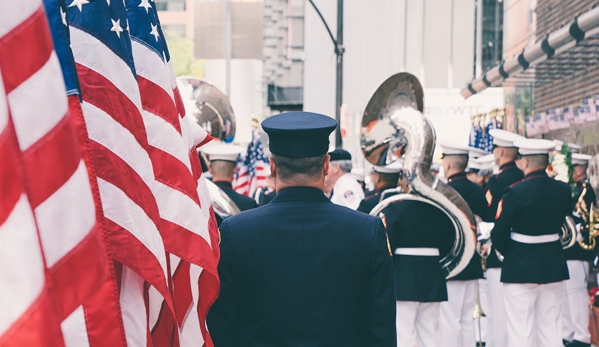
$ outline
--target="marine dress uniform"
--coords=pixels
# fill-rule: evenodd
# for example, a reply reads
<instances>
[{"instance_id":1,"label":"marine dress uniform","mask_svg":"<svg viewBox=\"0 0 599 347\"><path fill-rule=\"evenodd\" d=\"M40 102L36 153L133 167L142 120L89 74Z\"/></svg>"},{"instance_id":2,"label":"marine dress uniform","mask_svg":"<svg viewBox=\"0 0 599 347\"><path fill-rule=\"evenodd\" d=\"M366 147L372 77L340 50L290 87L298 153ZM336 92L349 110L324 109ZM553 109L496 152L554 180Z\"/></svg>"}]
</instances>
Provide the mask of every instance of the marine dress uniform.
<instances>
[{"instance_id":1,"label":"marine dress uniform","mask_svg":"<svg viewBox=\"0 0 599 347\"><path fill-rule=\"evenodd\" d=\"M441 303L440 308L439 333L437 337L437 346L458 347L469 347L474 346L476 342L473 316L476 300L477 281L483 277L481 258L478 253L474 252L473 256L465 269L457 275L447 281L448 301ZM486 216L486 202L484 192L481 186L469 180L464 171L447 177L448 185L457 191L466 202L474 214L480 216ZM467 159L470 155L471 147L442 144L443 156L462 156Z\"/></svg>"},{"instance_id":2,"label":"marine dress uniform","mask_svg":"<svg viewBox=\"0 0 599 347\"><path fill-rule=\"evenodd\" d=\"M576 242L572 247L564 250L570 278L564 282L562 301L562 337L569 347L590 347L591 337L589 329L588 299L587 286L588 282L589 264L595 254L595 249L585 250ZM586 178L576 183L572 197L572 217L580 230L583 241L588 241L589 230L588 225L577 211L576 206L582 194L588 210L593 203L596 207L596 194ZM588 155L572 153L572 166L580 165L587 166L592 157Z\"/></svg>"},{"instance_id":3,"label":"marine dress uniform","mask_svg":"<svg viewBox=\"0 0 599 347\"><path fill-rule=\"evenodd\" d=\"M501 262L498 258L496 253L493 249L486 260L486 276L487 282L489 307L485 309L488 320L488 336L487 347L503 347L507 346L507 321L502 291L501 279ZM501 165L499 169L499 173L491 177L486 185L487 215L482 219L488 222L493 222L495 217L499 202L504 193L509 186L520 181L524 178L523 172L517 168L514 161ZM493 138L493 145L497 147L510 148L515 148L513 142L524 138L519 135L499 129L493 129L489 131Z\"/></svg>"},{"instance_id":4,"label":"marine dress uniform","mask_svg":"<svg viewBox=\"0 0 599 347\"><path fill-rule=\"evenodd\" d=\"M208 314L208 327L216 347L244 346L356 346L396 346L393 263L389 250L385 229L380 219L333 204L318 187L292 186L279 190L275 198L268 204L228 218L221 225L221 258L218 268L221 284L220 295ZM329 135L338 124L332 118L312 113L294 112L272 116L261 124L270 137L270 149L273 154L288 157L312 157L326 154L329 143Z\"/></svg>"},{"instance_id":5,"label":"marine dress uniform","mask_svg":"<svg viewBox=\"0 0 599 347\"><path fill-rule=\"evenodd\" d=\"M490 236L494 246L504 256L501 278L508 323L508 347L542 346L547 347L562 347L560 316L563 281L568 279L568 271L564 254L559 238L559 232L566 216L571 213L570 188L567 184L551 179L544 169L527 174L522 182L512 185L499 201L495 224ZM521 156L547 154L554 146L553 142L546 140L534 140L524 139L514 143L520 150Z\"/></svg>"},{"instance_id":6,"label":"marine dress uniform","mask_svg":"<svg viewBox=\"0 0 599 347\"><path fill-rule=\"evenodd\" d=\"M394 253L393 260L395 272L397 311L397 347L413 347L416 343L420 347L436 347L436 337L438 326L440 303L447 300L447 293L445 276L439 262L442 256L449 252L454 242L455 232L452 223L443 212L437 208L424 202L409 200L403 200L391 204L383 210L384 219L388 232L391 249Z\"/></svg>"}]
</instances>

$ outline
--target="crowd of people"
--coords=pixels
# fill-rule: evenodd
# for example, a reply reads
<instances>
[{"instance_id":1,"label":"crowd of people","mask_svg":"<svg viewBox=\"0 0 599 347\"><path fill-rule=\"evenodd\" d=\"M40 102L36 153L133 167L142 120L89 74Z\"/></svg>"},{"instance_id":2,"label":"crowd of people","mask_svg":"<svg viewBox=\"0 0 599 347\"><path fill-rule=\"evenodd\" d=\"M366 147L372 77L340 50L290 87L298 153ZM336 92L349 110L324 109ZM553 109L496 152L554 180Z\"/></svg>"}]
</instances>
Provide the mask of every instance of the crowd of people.
<instances>
[{"instance_id":1,"label":"crowd of people","mask_svg":"<svg viewBox=\"0 0 599 347\"><path fill-rule=\"evenodd\" d=\"M271 155L269 186L258 191L253 199L240 195L231 189L237 156L243 149L230 145L209 146L205 151L212 179L244 212L221 223L221 294L210 312L208 325L216 346L270 345L451 347L494 346L590 347L587 283L590 262L597 252L584 243L594 226L586 215L597 202L587 176L590 155L572 153L573 188L547 175L549 155L557 149L553 141L530 139L499 129L493 130L493 154L469 147L443 143L441 163L430 167L431 174L444 181L460 195L480 221L494 224L484 254L475 251L466 268L447 280L440 259L451 251L455 241L454 226L441 210L428 203L412 199L399 199L385 208L379 219L368 215L379 203L396 194L410 194L412 189L401 158L390 165L373 167L370 180L374 189L367 192L352 173L351 154L341 148L328 153L328 135L338 125L330 117L302 112L301 119L310 118L310 122L298 122L298 113L270 117L261 126L269 134ZM473 315L480 284L487 288L485 332L477 332ZM564 250L560 241L560 231L567 215L574 219L579 242Z\"/></svg>"}]
</instances>

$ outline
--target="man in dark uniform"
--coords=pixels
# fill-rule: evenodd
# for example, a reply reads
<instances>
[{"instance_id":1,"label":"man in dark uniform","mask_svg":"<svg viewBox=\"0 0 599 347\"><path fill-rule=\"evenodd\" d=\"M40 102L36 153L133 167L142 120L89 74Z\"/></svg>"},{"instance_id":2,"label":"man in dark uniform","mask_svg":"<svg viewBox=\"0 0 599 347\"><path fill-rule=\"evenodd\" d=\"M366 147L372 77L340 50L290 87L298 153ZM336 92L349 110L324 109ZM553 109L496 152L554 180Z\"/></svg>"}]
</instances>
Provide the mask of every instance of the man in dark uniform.
<instances>
[{"instance_id":1,"label":"man in dark uniform","mask_svg":"<svg viewBox=\"0 0 599 347\"><path fill-rule=\"evenodd\" d=\"M578 242L571 247L565 250L565 253L570 279L565 281L562 299L562 337L566 346L571 347L590 347L591 337L588 326L589 326L587 279L589 271L589 264L595 253L595 248L588 246L584 250ZM572 216L581 234L581 244L590 246L589 233L589 225L583 218L580 212L579 201L583 202L589 212L592 203L596 207L596 195L587 178L587 172L589 161L592 157L588 155L572 153L572 177L575 183L572 201Z\"/></svg>"},{"instance_id":2,"label":"man in dark uniform","mask_svg":"<svg viewBox=\"0 0 599 347\"><path fill-rule=\"evenodd\" d=\"M271 174L276 182L277 195L269 204L228 218L221 225L221 256L218 268L221 284L220 295L208 314L208 327L216 347L243 346L396 346L393 263L384 226L380 219L334 204L324 195L324 180L329 168L328 146L330 133L336 128L337 122L332 118L315 113L293 112L273 116L262 122L262 127L269 136Z\"/></svg>"},{"instance_id":3,"label":"man in dark uniform","mask_svg":"<svg viewBox=\"0 0 599 347\"><path fill-rule=\"evenodd\" d=\"M472 313L474 309L478 279L483 278L483 273L480 255L475 252L466 268L447 282L448 300L440 305L440 332L437 346L458 347L469 347L474 346L476 340ZM474 214L480 216L485 216L487 205L482 187L467 178L465 170L468 164L470 154L479 150L464 146L441 144L442 150L443 169L448 181L448 185L456 190L464 199Z\"/></svg>"},{"instance_id":4,"label":"man in dark uniform","mask_svg":"<svg viewBox=\"0 0 599 347\"><path fill-rule=\"evenodd\" d=\"M433 347L437 345L436 337L438 329L440 303L447 300L447 295L445 275L439 262L442 256L448 253L453 245L455 234L453 226L445 214L438 208L424 202L405 199L394 202L382 211L383 219L387 227L391 249L394 254L393 260L395 272L397 309L397 347L411 347L417 345L421 347ZM403 177L398 183L403 192L409 192L410 188Z\"/></svg>"},{"instance_id":5,"label":"man in dark uniform","mask_svg":"<svg viewBox=\"0 0 599 347\"><path fill-rule=\"evenodd\" d=\"M209 171L212 176L212 181L221 189L225 192L241 211L243 211L257 207L256 203L253 199L238 193L233 190L232 183L235 175L237 159L243 148L238 146L219 143L218 144L208 145L201 148L202 152L208 155L209 165Z\"/></svg>"},{"instance_id":6,"label":"man in dark uniform","mask_svg":"<svg viewBox=\"0 0 599 347\"><path fill-rule=\"evenodd\" d=\"M498 204L505 191L510 185L523 179L524 175L522 171L517 168L515 161L518 155L518 149L514 146L513 141L524 138L517 134L498 129L492 129L489 133L493 138L493 154L495 163L500 167L498 174L491 177L487 183L486 187L487 213L486 217L480 216L487 222L493 222L497 210ZM502 294L501 275L501 263L493 249L486 260L486 275L488 291L489 304L489 308L485 309L488 319L488 341L490 346L495 347L503 347L507 345L507 327L505 307Z\"/></svg>"},{"instance_id":7,"label":"man in dark uniform","mask_svg":"<svg viewBox=\"0 0 599 347\"><path fill-rule=\"evenodd\" d=\"M375 193L367 196L360 203L357 210L358 211L366 213L370 213L373 208L380 202L382 193L386 190L396 188L400 174L402 166L400 162L396 162L386 166L373 166L373 174L371 175L372 181L375 186ZM386 194L385 197L388 197L395 194Z\"/></svg>"},{"instance_id":8,"label":"man in dark uniform","mask_svg":"<svg viewBox=\"0 0 599 347\"><path fill-rule=\"evenodd\" d=\"M511 186L499 201L496 216L495 225L491 233L492 243L504 257L501 278L508 323L508 347L531 346L562 347L560 316L563 283L568 277L568 270L563 250L559 238L560 230L566 216L571 213L571 190L567 184L551 179L545 171L548 165L548 153L556 147L552 141L536 139L515 140L514 145L518 147L521 157L517 162L518 167L526 174L524 180Z\"/></svg>"}]
</instances>

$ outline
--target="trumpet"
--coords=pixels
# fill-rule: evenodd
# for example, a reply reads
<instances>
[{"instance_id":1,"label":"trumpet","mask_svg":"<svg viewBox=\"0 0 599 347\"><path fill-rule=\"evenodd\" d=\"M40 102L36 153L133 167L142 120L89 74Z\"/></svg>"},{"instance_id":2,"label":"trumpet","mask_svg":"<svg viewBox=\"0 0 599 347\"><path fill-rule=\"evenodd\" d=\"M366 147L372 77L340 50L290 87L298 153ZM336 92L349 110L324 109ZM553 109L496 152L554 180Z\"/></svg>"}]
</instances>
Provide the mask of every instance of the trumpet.
<instances>
[{"instance_id":1,"label":"trumpet","mask_svg":"<svg viewBox=\"0 0 599 347\"><path fill-rule=\"evenodd\" d=\"M584 197L587 191L587 186L585 185L583 190L576 204L576 212L583 218L584 224L581 228L588 229L589 234L587 240L583 238L578 241L579 246L586 251L590 251L594 249L596 245L596 237L599 236L599 230L597 230L597 222L599 219L599 212L596 206L592 202L590 208L588 208L586 203Z\"/></svg>"}]
</instances>

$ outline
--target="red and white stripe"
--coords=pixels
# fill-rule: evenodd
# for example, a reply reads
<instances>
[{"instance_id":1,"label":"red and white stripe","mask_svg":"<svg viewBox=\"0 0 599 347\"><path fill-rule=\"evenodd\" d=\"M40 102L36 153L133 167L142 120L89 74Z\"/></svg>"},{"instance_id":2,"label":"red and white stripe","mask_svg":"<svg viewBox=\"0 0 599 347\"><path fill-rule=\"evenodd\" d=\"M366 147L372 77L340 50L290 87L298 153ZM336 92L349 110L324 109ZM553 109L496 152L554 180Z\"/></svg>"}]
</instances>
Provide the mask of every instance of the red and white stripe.
<instances>
[{"instance_id":1,"label":"red and white stripe","mask_svg":"<svg viewBox=\"0 0 599 347\"><path fill-rule=\"evenodd\" d=\"M147 113L142 110L142 101L136 77L126 63L95 37L71 25L69 32L83 99L82 108L88 138L87 145L90 149L97 176L97 183L102 205L102 217L111 258L116 261L116 266L99 297L91 300L85 309L96 310L93 318L114 317L114 310L120 310L121 321L108 321L104 323L114 325L112 331L122 324L127 345L134 346L151 345L150 337L151 319L159 308L149 306L150 292L164 301L166 310L174 314L174 307L169 284L168 260L162 235L162 222L156 197L161 191L157 178L151 157L157 155L156 144L149 141L156 130L156 123L147 122ZM95 343L92 337L97 330L91 329L87 340L92 347L106 345L102 339ZM117 290L119 302L115 302L110 289ZM99 300L109 300L110 305L101 306ZM163 142L161 150L168 149L169 144Z\"/></svg>"},{"instance_id":2,"label":"red and white stripe","mask_svg":"<svg viewBox=\"0 0 599 347\"><path fill-rule=\"evenodd\" d=\"M161 220L162 234L166 251L170 254L170 261L176 317L168 317L168 311L164 310L160 297L151 292L149 296L150 300L150 327L152 327L154 345L164 345L171 342L174 327L179 327L179 342L181 346L201 346L205 340L205 312L201 313L197 311L202 273L207 272L211 276L217 278L216 264L209 230L210 220L210 198L203 193L208 191L198 185L196 163L197 159L196 146L211 139L203 129L193 129L193 124L189 123L181 106L177 89L173 87L173 71L171 65L167 64L152 50L133 39L132 43L133 53L141 96L143 120L147 131L150 157L153 165L155 179L154 192ZM218 289L218 281L212 281L206 288L202 288L202 295L207 296L213 291L215 300ZM194 132L199 141L194 141Z\"/></svg>"},{"instance_id":3,"label":"red and white stripe","mask_svg":"<svg viewBox=\"0 0 599 347\"><path fill-rule=\"evenodd\" d=\"M0 166L0 264L0 338L0 346L64 346L76 331L85 333L85 318L78 313L84 301L98 289L105 274L105 256L99 225L96 218L95 198L90 185L90 172L79 147L72 117L69 111L61 69L53 49L45 15L40 0L23 0L16 5L4 6L0 14Z\"/></svg>"}]
</instances>

